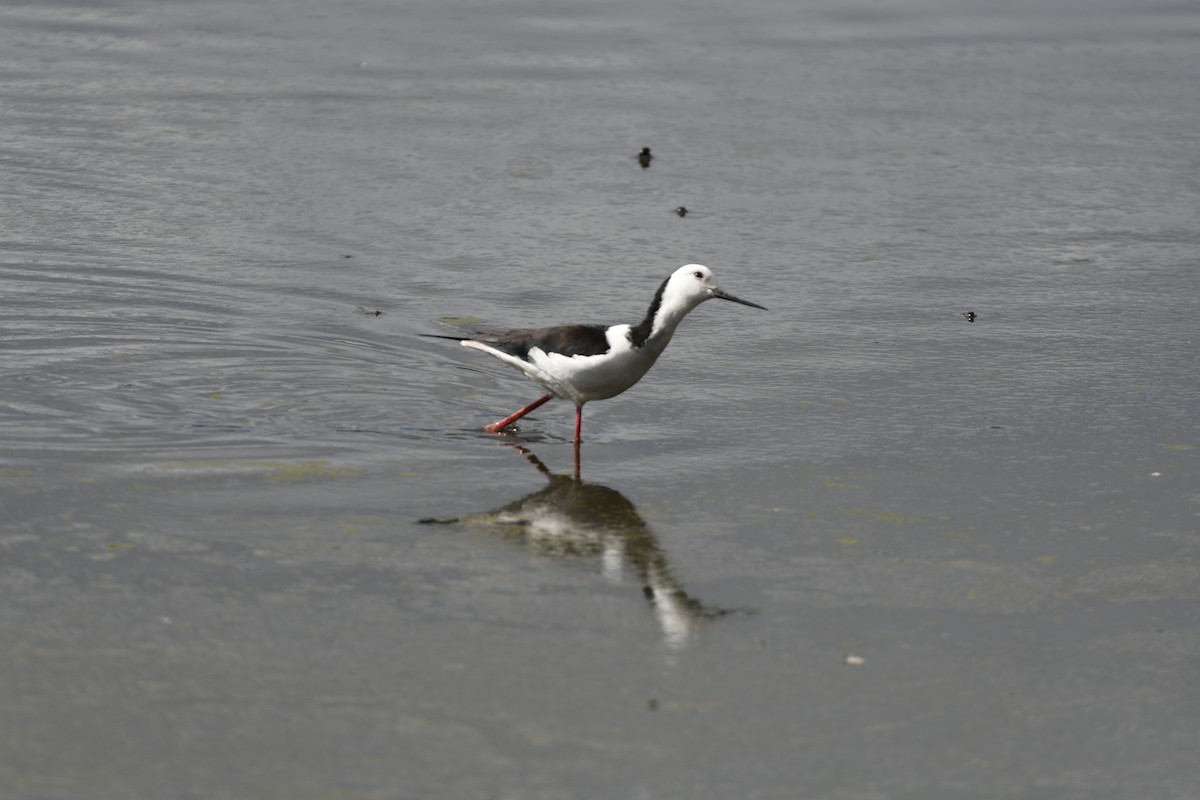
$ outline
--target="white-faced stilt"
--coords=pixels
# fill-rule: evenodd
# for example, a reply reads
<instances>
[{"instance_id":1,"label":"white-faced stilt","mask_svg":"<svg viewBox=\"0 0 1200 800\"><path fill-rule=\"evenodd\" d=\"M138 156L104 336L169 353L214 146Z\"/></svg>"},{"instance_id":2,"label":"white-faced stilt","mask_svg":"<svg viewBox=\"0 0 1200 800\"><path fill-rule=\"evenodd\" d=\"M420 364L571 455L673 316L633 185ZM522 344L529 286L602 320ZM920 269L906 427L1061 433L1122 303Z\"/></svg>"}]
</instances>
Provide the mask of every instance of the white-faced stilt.
<instances>
[{"instance_id":1,"label":"white-faced stilt","mask_svg":"<svg viewBox=\"0 0 1200 800\"><path fill-rule=\"evenodd\" d=\"M509 416L484 428L490 432L499 432L553 398L569 399L576 405L575 444L581 443L582 406L589 401L611 398L634 386L648 371L665 349L681 320L702 302L716 298L766 310L764 306L737 298L719 288L710 269L702 265L690 264L678 269L660 285L643 320L635 325L621 324L611 326L579 324L457 336L434 336L460 341L462 345L487 353L520 370L547 390L547 394Z\"/></svg>"}]
</instances>

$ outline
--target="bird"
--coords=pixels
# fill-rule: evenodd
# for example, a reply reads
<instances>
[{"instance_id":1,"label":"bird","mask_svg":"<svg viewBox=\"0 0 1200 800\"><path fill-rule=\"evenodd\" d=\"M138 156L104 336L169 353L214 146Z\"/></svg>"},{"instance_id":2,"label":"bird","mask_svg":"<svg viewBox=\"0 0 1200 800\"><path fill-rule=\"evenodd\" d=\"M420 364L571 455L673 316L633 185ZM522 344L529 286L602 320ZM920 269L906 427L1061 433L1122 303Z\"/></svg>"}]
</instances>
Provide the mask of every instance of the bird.
<instances>
[{"instance_id":1,"label":"bird","mask_svg":"<svg viewBox=\"0 0 1200 800\"><path fill-rule=\"evenodd\" d=\"M639 152L637 156L639 163L643 169L649 168L653 157L649 147L644 147Z\"/></svg>"},{"instance_id":2,"label":"bird","mask_svg":"<svg viewBox=\"0 0 1200 800\"><path fill-rule=\"evenodd\" d=\"M679 323L688 313L707 300L720 299L764 310L764 306L730 295L717 285L711 269L701 264L687 264L676 270L660 284L643 319L636 324L599 325L581 324L517 329L494 333L478 332L465 336L422 334L427 337L459 341L461 345L486 353L519 370L548 391L545 395L501 420L484 427L485 432L500 432L553 398L569 399L576 407L574 445L580 445L583 406L590 401L612 398L634 386L654 364L669 343Z\"/></svg>"}]
</instances>

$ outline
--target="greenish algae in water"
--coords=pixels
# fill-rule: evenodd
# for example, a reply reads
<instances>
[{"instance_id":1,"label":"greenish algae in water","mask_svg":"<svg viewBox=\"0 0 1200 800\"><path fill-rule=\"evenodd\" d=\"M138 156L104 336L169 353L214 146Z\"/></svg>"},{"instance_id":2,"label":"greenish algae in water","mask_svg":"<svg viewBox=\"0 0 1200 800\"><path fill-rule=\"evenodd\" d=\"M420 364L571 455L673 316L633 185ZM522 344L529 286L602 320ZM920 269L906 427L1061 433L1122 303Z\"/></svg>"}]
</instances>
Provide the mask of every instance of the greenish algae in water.
<instances>
[{"instance_id":1,"label":"greenish algae in water","mask_svg":"<svg viewBox=\"0 0 1200 800\"><path fill-rule=\"evenodd\" d=\"M321 479L358 477L365 469L358 467L337 465L328 460L310 460L290 462L239 461L227 459L181 461L160 465L156 469L168 471L219 472L263 472L266 480L273 483L298 482Z\"/></svg>"}]
</instances>

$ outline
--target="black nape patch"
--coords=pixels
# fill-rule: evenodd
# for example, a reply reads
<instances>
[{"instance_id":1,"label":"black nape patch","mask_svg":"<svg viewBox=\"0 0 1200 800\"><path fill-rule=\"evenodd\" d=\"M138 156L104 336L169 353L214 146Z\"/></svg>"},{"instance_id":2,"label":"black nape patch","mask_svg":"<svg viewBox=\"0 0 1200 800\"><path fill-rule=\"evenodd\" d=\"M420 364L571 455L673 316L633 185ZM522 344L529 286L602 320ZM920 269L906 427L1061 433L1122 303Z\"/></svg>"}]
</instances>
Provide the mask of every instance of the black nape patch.
<instances>
[{"instance_id":1,"label":"black nape patch","mask_svg":"<svg viewBox=\"0 0 1200 800\"><path fill-rule=\"evenodd\" d=\"M629 334L630 341L635 348L642 348L653 330L654 319L661 305L663 294L670 279L669 277L660 284L655 294L644 319L637 325L632 327Z\"/></svg>"}]
</instances>

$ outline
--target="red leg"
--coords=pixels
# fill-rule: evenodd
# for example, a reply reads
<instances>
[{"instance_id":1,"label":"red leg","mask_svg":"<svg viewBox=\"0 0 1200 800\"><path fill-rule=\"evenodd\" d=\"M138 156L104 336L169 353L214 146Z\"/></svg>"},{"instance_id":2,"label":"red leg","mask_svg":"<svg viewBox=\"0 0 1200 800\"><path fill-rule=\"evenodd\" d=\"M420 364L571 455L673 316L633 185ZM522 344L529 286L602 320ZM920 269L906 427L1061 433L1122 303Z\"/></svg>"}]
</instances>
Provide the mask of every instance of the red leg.
<instances>
[{"instance_id":1,"label":"red leg","mask_svg":"<svg viewBox=\"0 0 1200 800\"><path fill-rule=\"evenodd\" d=\"M582 405L578 405L576 413L575 430L574 444L578 446L581 442Z\"/></svg>"},{"instance_id":2,"label":"red leg","mask_svg":"<svg viewBox=\"0 0 1200 800\"><path fill-rule=\"evenodd\" d=\"M501 431L505 428L550 400L552 398L552 394L547 394L502 420L485 426L484 430L490 432L497 432Z\"/></svg>"}]
</instances>

